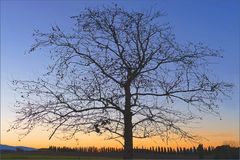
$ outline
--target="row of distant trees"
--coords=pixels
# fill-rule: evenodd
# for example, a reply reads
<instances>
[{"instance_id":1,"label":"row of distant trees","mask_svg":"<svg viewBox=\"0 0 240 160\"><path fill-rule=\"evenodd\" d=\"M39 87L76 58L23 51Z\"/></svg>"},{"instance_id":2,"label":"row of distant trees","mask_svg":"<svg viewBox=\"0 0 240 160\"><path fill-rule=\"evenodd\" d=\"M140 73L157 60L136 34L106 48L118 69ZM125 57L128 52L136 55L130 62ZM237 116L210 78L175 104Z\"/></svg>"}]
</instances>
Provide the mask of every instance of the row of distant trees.
<instances>
[{"instance_id":1,"label":"row of distant trees","mask_svg":"<svg viewBox=\"0 0 240 160\"><path fill-rule=\"evenodd\" d=\"M205 154L212 153L218 151L218 150L222 152L227 151L237 151L240 149L236 147L231 147L227 145L220 146L216 147L208 146L209 147L204 147L201 144L197 146L199 147L188 147L190 148L182 147L173 148L171 147L143 147L145 146L139 147L134 147L133 152L138 153L153 153L172 154ZM105 147L100 148L94 147L77 147L71 148L73 147L62 147L50 146L48 149L48 150L58 152L82 152L93 153L98 152L102 153L109 152L122 152L124 151L123 148Z\"/></svg>"},{"instance_id":2,"label":"row of distant trees","mask_svg":"<svg viewBox=\"0 0 240 160\"><path fill-rule=\"evenodd\" d=\"M185 148L187 147L177 147L176 149L171 147L147 147L141 146L143 147L134 147L134 152L140 152L157 153L197 153L197 148L195 147ZM122 148L106 147L99 148L95 147L77 147L73 148L69 147L61 147L51 146L50 145L49 150L54 151L61 151L66 152L70 151L85 152L123 152L123 150ZM211 152L213 149L213 147L209 147L207 148L203 148L204 152Z\"/></svg>"}]
</instances>

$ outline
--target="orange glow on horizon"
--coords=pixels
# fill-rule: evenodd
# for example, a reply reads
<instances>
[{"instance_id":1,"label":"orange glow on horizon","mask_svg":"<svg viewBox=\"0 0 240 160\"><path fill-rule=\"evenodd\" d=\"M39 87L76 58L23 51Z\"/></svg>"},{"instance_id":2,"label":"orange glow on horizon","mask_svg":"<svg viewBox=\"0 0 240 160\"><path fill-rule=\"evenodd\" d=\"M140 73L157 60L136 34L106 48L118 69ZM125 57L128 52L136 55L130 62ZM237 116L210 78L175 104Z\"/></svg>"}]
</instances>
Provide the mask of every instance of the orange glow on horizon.
<instances>
[{"instance_id":1,"label":"orange glow on horizon","mask_svg":"<svg viewBox=\"0 0 240 160\"><path fill-rule=\"evenodd\" d=\"M66 141L64 141L54 137L50 140L48 140L49 136L49 133L39 130L34 130L33 132L20 141L18 141L18 136L16 133L12 132L6 132L2 131L1 144L5 144L15 146L25 146L37 148L46 148L50 146L56 146L63 147L61 146L72 147L85 147L94 146L99 148L102 147L114 147L118 148L122 147L120 143L113 140L106 140L105 141L104 136L99 136L95 134L87 134L89 135L82 134L78 134L77 139L78 137L78 141L77 141L73 139ZM187 147L185 148L191 147L199 145L195 143L186 142L182 140L180 141L169 141L167 145L167 143L162 141L159 137L152 137L154 138L142 139L134 139L134 146L137 147L154 147L158 146L163 147L174 147L172 148L181 147ZM208 139L208 141L206 140L201 143L206 147L209 146L213 146L213 147L224 144L224 142L233 142L237 145L239 146L238 141L238 136L231 133L225 133L221 134L202 132L200 135Z\"/></svg>"}]
</instances>

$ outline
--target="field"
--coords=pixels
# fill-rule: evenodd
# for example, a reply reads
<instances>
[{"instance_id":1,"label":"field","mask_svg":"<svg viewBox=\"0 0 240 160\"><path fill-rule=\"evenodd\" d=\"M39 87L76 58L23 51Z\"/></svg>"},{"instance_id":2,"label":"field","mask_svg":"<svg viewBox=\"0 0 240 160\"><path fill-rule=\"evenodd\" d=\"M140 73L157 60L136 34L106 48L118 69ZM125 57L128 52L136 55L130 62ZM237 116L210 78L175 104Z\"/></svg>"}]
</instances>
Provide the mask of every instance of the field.
<instances>
[{"instance_id":1,"label":"field","mask_svg":"<svg viewBox=\"0 0 240 160\"><path fill-rule=\"evenodd\" d=\"M25 154L8 153L1 153L0 156L0 160L124 160L121 158L116 158L102 157L80 156L71 156L57 155L53 155L35 154L31 154L23 155ZM144 159L133 159L136 160L146 160Z\"/></svg>"},{"instance_id":2,"label":"field","mask_svg":"<svg viewBox=\"0 0 240 160\"><path fill-rule=\"evenodd\" d=\"M77 154L68 154L66 153L62 155L63 154L54 154L47 152L43 153L39 153L19 152L18 153L14 152L0 152L0 160L124 160L118 155L119 156L113 155L98 155L90 154L86 155L82 154L81 155ZM177 155L179 156L173 155L164 155L156 157L153 157L153 155L143 154L145 155L138 155L138 158L134 158L134 160L141 160L162 159L160 160L175 159L184 160L189 159L196 160L199 158L195 155ZM204 157L206 159L214 159L214 157L213 155L209 155ZM227 158L226 159L239 159L237 158L230 158L231 156ZM220 157L217 159L225 159L225 158L220 158ZM238 157L236 156L234 156L234 157Z\"/></svg>"},{"instance_id":3,"label":"field","mask_svg":"<svg viewBox=\"0 0 240 160\"><path fill-rule=\"evenodd\" d=\"M123 160L120 158L114 158L98 157L92 157L86 156L88 157L80 156L82 157L76 156L64 156L48 155L29 155L31 154L26 155L20 154L6 153L2 153L0 159L3 160L34 160Z\"/></svg>"}]
</instances>

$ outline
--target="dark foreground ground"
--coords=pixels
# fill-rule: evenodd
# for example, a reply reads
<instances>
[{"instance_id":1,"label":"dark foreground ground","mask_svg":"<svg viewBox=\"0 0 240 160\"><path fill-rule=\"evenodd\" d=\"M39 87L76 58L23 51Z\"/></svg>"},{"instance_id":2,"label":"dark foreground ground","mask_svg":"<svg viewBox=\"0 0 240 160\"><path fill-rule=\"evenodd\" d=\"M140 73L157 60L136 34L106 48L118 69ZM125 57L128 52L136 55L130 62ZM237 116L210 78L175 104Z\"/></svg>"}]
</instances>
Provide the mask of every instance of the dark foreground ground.
<instances>
[{"instance_id":1,"label":"dark foreground ground","mask_svg":"<svg viewBox=\"0 0 240 160\"><path fill-rule=\"evenodd\" d=\"M1 155L0 159L3 160L122 160L121 155L117 154L111 154L105 155L101 153L88 154L80 153L82 154L76 153L60 153L40 152L36 151L34 152L2 152ZM136 154L134 160L141 160L160 159L164 160L169 159L175 159L179 160L188 159L192 159L196 160L200 158L199 157L195 155L170 155L172 154L167 155L139 154L137 156ZM204 159L217 159L214 156L210 155L204 157ZM233 159L231 158L217 158L218 159Z\"/></svg>"},{"instance_id":2,"label":"dark foreground ground","mask_svg":"<svg viewBox=\"0 0 240 160\"><path fill-rule=\"evenodd\" d=\"M99 157L81 156L62 155L53 155L35 154L31 154L13 153L2 153L0 159L3 160L122 160L119 158L120 159L115 158Z\"/></svg>"}]
</instances>

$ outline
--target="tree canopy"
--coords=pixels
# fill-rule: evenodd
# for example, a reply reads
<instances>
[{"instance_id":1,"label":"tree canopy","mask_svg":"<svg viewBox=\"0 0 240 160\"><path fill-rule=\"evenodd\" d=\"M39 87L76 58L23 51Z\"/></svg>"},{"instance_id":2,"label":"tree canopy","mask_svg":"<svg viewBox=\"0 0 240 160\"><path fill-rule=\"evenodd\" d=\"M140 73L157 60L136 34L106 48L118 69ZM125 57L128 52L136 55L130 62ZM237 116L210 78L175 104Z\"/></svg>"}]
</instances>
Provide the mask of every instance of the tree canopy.
<instances>
[{"instance_id":1,"label":"tree canopy","mask_svg":"<svg viewBox=\"0 0 240 160\"><path fill-rule=\"evenodd\" d=\"M218 115L218 107L217 102L231 91L232 85L215 79L208 71L209 58L221 57L221 51L213 49L202 43L193 43L181 44L176 41L175 36L169 24L161 22L162 12L148 12L142 13L134 11L127 11L119 6L97 9L89 8L83 11L79 15L71 17L74 22L74 26L70 26L71 30L65 31L56 25L51 28L49 32L41 32L37 30L34 33L34 43L30 49L30 53L37 49L44 48L48 50L53 62L49 67L47 73L35 80L17 80L13 81L15 88L22 96L16 104L18 117L12 128L26 130L25 134L30 132L36 126L42 125L51 128L50 139L57 132L62 132L67 139L71 138L78 132L88 133L92 132L103 133L108 132L108 138L117 140L125 146L133 146L132 138L145 138L153 136L159 136L164 139L169 138L168 134L170 133L189 140L195 140L196 137L183 128L186 124L200 118L198 111ZM124 138L124 145L121 138Z\"/></svg>"}]
</instances>

